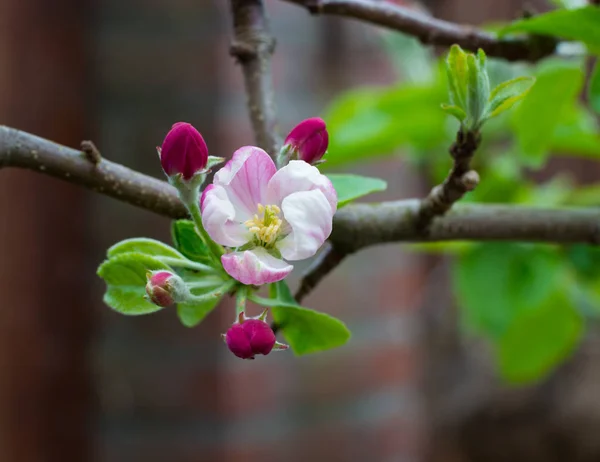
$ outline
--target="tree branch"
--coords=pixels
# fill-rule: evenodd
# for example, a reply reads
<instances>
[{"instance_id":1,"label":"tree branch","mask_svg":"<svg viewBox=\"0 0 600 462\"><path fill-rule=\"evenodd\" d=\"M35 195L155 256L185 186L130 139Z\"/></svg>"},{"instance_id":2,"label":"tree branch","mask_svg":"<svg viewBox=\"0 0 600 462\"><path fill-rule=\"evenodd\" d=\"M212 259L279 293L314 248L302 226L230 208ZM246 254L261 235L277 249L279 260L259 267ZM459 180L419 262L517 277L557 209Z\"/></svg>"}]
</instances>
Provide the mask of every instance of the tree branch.
<instances>
[{"instance_id":1,"label":"tree branch","mask_svg":"<svg viewBox=\"0 0 600 462\"><path fill-rule=\"evenodd\" d=\"M66 147L36 136L0 125L0 167L16 167L32 170L83 186L94 191L171 218L181 218L187 216L185 208L179 199L175 189L167 183L140 173L102 158L96 164L88 158L87 153Z\"/></svg>"},{"instance_id":2,"label":"tree branch","mask_svg":"<svg viewBox=\"0 0 600 462\"><path fill-rule=\"evenodd\" d=\"M487 241L523 241L565 244L570 243L600 244L600 210L596 208L571 208L551 209L510 205L470 204L457 204L443 216L434 216L426 231L417 226L422 203L419 199L370 204L352 204L338 210L334 218L333 231L329 240L335 251L338 259L369 246L393 242L422 242L464 240ZM174 188L165 182L148 176L102 158L97 165L90 161L84 152L69 148L15 129L0 126L0 168L14 167L27 169L58 178L173 219L186 217L187 213Z\"/></svg>"},{"instance_id":3,"label":"tree branch","mask_svg":"<svg viewBox=\"0 0 600 462\"><path fill-rule=\"evenodd\" d=\"M385 1L363 0L283 0L306 8L312 14L325 14L345 16L368 22L416 37L424 44L431 45L449 46L457 44L466 49L474 51L481 47L488 56L503 58L512 61L522 60L536 61L554 52L556 43L552 40L542 40L538 37L532 37L528 39L499 39L494 35L472 26L465 26L429 17L425 15Z\"/></svg>"},{"instance_id":4,"label":"tree branch","mask_svg":"<svg viewBox=\"0 0 600 462\"><path fill-rule=\"evenodd\" d=\"M301 280L300 285L294 296L298 303L301 303L304 298L312 291L321 280L323 278L339 265L346 255L346 254L338 252L333 244L328 244L326 248L321 252L313 262L311 266L306 272Z\"/></svg>"},{"instance_id":5,"label":"tree branch","mask_svg":"<svg viewBox=\"0 0 600 462\"><path fill-rule=\"evenodd\" d=\"M230 51L242 67L245 83L250 117L255 135L257 145L263 148L273 157L279 152L281 142L276 129L277 123L270 61L275 47L275 40L269 33L263 0L230 0L234 30L234 34Z\"/></svg>"}]
</instances>

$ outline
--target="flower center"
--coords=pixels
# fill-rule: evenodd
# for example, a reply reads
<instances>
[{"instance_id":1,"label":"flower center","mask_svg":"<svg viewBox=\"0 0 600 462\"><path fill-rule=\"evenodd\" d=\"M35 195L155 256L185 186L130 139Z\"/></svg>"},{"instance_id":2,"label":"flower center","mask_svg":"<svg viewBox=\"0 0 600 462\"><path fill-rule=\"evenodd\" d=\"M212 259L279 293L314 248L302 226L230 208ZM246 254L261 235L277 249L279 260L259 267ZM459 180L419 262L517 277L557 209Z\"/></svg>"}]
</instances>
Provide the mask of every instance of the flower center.
<instances>
[{"instance_id":1,"label":"flower center","mask_svg":"<svg viewBox=\"0 0 600 462\"><path fill-rule=\"evenodd\" d=\"M258 214L255 214L253 218L243 223L248 227L249 231L253 233L258 244L269 249L277 241L282 225L282 220L278 217L281 212L279 207L275 205L271 205L263 206L262 204L258 204Z\"/></svg>"}]
</instances>

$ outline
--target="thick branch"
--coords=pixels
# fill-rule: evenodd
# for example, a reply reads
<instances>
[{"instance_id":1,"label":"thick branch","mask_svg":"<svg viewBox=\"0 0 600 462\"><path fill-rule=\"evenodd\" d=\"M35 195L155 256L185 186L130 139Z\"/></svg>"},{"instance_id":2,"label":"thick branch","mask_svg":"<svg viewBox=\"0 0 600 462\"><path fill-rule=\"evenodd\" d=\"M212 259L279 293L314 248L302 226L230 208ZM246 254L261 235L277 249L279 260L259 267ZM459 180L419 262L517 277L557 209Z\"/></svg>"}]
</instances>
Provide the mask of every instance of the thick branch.
<instances>
[{"instance_id":1,"label":"thick branch","mask_svg":"<svg viewBox=\"0 0 600 462\"><path fill-rule=\"evenodd\" d=\"M234 35L231 46L231 53L242 66L248 100L249 113L258 146L266 150L271 156L275 156L280 148L280 140L276 128L277 124L275 106L273 85L271 73L271 56L275 47L275 39L270 35L263 0L231 0L231 6L234 29Z\"/></svg>"},{"instance_id":2,"label":"thick branch","mask_svg":"<svg viewBox=\"0 0 600 462\"><path fill-rule=\"evenodd\" d=\"M471 26L465 26L433 18L389 2L369 0L284 0L305 7L313 14L325 14L345 16L368 22L391 29L399 31L417 38L424 44L446 46L457 44L466 49L474 51L481 47L487 55L506 59L512 61L522 60L535 61L553 53L556 45L552 40L524 39L501 40L494 35Z\"/></svg>"},{"instance_id":3,"label":"thick branch","mask_svg":"<svg viewBox=\"0 0 600 462\"><path fill-rule=\"evenodd\" d=\"M558 243L579 243L600 244L600 210L593 208L572 208L552 209L506 205L456 205L443 216L434 217L426 233L416 226L421 203L418 199L370 204L353 204L340 209L334 217L334 226L330 241L339 252L348 254L372 245L394 242L402 242L467 240L488 241L492 240ZM179 200L175 189L165 182L148 176L102 158L98 164L93 164L82 151L75 150L18 130L0 126L0 167L14 167L27 169L59 178L170 218L186 217L185 209Z\"/></svg>"},{"instance_id":4,"label":"thick branch","mask_svg":"<svg viewBox=\"0 0 600 462\"><path fill-rule=\"evenodd\" d=\"M32 170L77 184L94 191L172 218L186 217L187 213L174 188L167 183L148 176L102 158L95 165L86 152L75 150L18 130L0 126L0 167L16 167ZM151 151L149 156L156 156Z\"/></svg>"}]
</instances>

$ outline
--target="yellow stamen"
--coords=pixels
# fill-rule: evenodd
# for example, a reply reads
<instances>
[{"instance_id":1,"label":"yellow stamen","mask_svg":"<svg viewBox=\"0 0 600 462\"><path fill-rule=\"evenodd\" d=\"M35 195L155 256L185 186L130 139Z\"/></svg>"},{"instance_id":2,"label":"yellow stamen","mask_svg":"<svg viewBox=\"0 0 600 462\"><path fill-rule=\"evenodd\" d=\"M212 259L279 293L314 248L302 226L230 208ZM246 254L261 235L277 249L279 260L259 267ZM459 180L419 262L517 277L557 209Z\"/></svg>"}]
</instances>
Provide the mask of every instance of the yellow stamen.
<instances>
[{"instance_id":1,"label":"yellow stamen","mask_svg":"<svg viewBox=\"0 0 600 462\"><path fill-rule=\"evenodd\" d=\"M248 228L250 232L254 234L260 245L268 248L272 246L277 240L282 225L282 221L279 215L281 211L279 207L275 205L265 205L259 204L257 206L259 214L255 214L253 218L248 220L244 223Z\"/></svg>"}]
</instances>

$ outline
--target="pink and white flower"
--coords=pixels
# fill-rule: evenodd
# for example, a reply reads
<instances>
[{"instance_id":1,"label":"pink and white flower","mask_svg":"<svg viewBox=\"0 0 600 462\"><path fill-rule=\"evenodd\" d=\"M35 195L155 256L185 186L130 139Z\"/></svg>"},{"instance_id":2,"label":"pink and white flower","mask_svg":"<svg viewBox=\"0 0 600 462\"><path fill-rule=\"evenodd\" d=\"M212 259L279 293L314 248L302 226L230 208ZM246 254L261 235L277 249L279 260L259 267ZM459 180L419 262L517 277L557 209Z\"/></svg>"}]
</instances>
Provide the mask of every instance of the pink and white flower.
<instances>
[{"instance_id":1,"label":"pink and white flower","mask_svg":"<svg viewBox=\"0 0 600 462\"><path fill-rule=\"evenodd\" d=\"M213 241L235 250L222 256L222 264L227 273L244 284L258 285L275 282L284 279L294 267L285 261L303 260L314 255L331 233L333 216L337 207L337 194L329 179L320 173L318 169L301 160L292 161L279 170L266 152L257 147L247 146L237 150L230 161L215 175L214 182L205 189L201 199L202 223Z\"/></svg>"}]
</instances>

